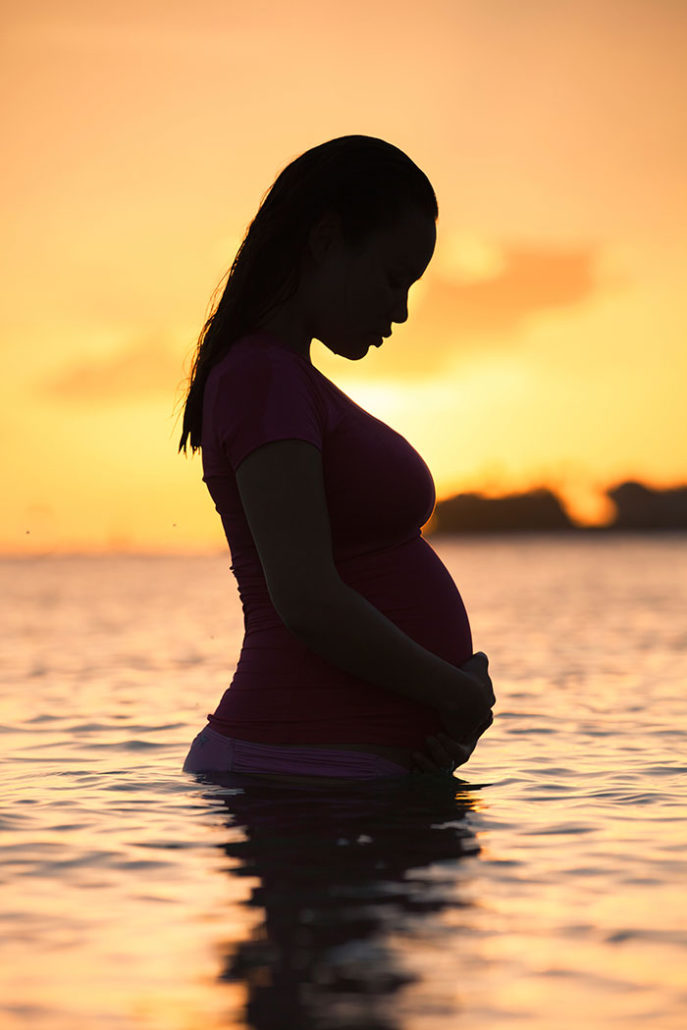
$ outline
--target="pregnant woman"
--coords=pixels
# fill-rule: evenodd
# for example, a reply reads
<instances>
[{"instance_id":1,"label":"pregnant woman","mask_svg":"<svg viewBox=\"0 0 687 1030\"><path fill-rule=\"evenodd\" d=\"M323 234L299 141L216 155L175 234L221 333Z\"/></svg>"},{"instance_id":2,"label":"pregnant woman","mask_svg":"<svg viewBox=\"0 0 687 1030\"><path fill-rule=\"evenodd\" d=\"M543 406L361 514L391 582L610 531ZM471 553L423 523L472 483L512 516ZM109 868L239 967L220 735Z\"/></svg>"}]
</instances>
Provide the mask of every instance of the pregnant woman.
<instances>
[{"instance_id":1,"label":"pregnant woman","mask_svg":"<svg viewBox=\"0 0 687 1030\"><path fill-rule=\"evenodd\" d=\"M448 571L420 532L436 504L433 479L422 458L403 437L353 402L310 362L312 338L346 359L359 360L391 334L391 324L406 321L408 288L423 275L435 248L438 206L430 180L402 151L378 138L356 135L334 139L308 150L283 169L266 195L235 257L222 298L203 328L190 377L179 450L202 449L203 477L224 526L244 614L245 635L234 677L207 724L194 739L183 768L188 772L236 772L299 783L351 781L453 769L467 760L481 734L491 723L494 697L485 654L473 654L470 627L461 597Z\"/></svg>"}]
</instances>

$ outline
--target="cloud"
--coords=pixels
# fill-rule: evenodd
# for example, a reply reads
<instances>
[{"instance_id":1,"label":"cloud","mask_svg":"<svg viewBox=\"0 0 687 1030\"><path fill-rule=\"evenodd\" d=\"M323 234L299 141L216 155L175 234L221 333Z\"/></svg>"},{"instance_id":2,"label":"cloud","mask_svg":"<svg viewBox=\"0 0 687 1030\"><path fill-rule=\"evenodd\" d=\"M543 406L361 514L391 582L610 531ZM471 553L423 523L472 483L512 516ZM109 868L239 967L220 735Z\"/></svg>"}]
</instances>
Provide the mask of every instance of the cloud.
<instances>
[{"instance_id":1,"label":"cloud","mask_svg":"<svg viewBox=\"0 0 687 1030\"><path fill-rule=\"evenodd\" d=\"M457 271L453 276L442 266L421 281L416 311L410 298L410 319L399 340L394 334L378 358L364 362L360 371L364 379L433 378L462 355L513 347L531 319L543 312L558 310L562 312L581 306L603 287L597 267L601 255L592 247L513 246L500 248L489 275L485 265L478 277ZM173 345L167 335L153 334L109 355L76 360L41 384L41 392L50 397L83 403L118 402L159 396L176 397L183 386L185 374L182 354L178 344ZM324 350L316 362L335 377L341 370L340 362Z\"/></svg>"},{"instance_id":2,"label":"cloud","mask_svg":"<svg viewBox=\"0 0 687 1030\"><path fill-rule=\"evenodd\" d=\"M42 395L65 401L87 403L116 402L161 396L172 397L184 378L184 368L178 350L161 336L155 335L132 343L129 347L103 357L85 358L71 363L64 369L43 380L39 385L39 391Z\"/></svg>"},{"instance_id":3,"label":"cloud","mask_svg":"<svg viewBox=\"0 0 687 1030\"><path fill-rule=\"evenodd\" d=\"M559 311L562 315L582 305L603 288L597 266L602 254L593 246L568 247L511 245L501 249L492 275L461 277L448 275L440 269L433 273L430 266L417 311L413 311L412 294L410 318L401 343L392 337L388 349L396 348L391 358L370 367L372 376L407 378L433 377L459 355L511 347L521 337L529 322L541 313ZM418 341L423 341L422 349L418 349Z\"/></svg>"},{"instance_id":4,"label":"cloud","mask_svg":"<svg viewBox=\"0 0 687 1030\"><path fill-rule=\"evenodd\" d=\"M466 332L472 335L489 335L517 331L530 316L546 309L571 307L583 303L596 289L594 269L595 253L592 247L569 249L514 246L503 251L503 265L496 276L465 283L437 280L434 298L430 287L426 302L436 304L443 322L450 323L457 332Z\"/></svg>"}]
</instances>

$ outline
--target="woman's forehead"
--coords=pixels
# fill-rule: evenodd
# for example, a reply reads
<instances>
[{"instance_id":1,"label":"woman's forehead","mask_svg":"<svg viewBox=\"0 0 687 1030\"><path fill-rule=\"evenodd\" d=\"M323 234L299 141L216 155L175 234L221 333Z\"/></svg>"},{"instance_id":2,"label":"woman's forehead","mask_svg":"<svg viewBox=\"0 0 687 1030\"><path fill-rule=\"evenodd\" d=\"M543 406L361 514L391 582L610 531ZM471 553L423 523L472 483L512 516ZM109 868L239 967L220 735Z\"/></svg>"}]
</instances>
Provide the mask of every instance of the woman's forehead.
<instances>
[{"instance_id":1,"label":"woman's forehead","mask_svg":"<svg viewBox=\"0 0 687 1030\"><path fill-rule=\"evenodd\" d=\"M379 243L380 247L389 258L393 258L399 270L410 276L417 278L421 275L432 256L436 241L436 227L433 219L419 212L413 211L402 216L395 225L380 234Z\"/></svg>"}]
</instances>

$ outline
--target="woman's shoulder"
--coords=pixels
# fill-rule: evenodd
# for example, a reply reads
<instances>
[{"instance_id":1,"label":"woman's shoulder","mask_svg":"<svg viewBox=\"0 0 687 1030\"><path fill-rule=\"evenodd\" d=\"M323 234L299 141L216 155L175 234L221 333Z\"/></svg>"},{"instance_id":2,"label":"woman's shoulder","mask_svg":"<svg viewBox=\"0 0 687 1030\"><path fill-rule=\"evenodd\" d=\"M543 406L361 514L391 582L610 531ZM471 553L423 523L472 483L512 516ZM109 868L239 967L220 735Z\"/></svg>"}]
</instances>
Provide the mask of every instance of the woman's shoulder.
<instances>
[{"instance_id":1,"label":"woman's shoulder","mask_svg":"<svg viewBox=\"0 0 687 1030\"><path fill-rule=\"evenodd\" d=\"M322 438L332 428L332 414L309 361L280 343L258 334L235 339L222 359L209 372L204 395L203 418L204 433L210 447L213 441L220 441L234 468L256 446L272 440L292 438L307 440L321 446Z\"/></svg>"}]
</instances>

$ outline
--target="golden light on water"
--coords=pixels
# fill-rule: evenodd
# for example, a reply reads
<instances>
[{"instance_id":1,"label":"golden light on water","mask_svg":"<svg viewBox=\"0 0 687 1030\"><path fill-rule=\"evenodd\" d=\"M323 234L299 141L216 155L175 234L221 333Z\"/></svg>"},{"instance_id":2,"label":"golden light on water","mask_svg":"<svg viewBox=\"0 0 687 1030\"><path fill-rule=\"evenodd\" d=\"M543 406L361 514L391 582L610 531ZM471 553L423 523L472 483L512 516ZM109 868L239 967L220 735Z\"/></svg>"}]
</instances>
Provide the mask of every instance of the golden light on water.
<instances>
[{"instance_id":1,"label":"golden light on water","mask_svg":"<svg viewBox=\"0 0 687 1030\"><path fill-rule=\"evenodd\" d=\"M466 1021L485 1030L517 1022L535 1030L622 1027L675 1030L684 1010L685 893L684 889L685 753L684 539L668 535L438 541L438 553L467 603L476 646L487 650L497 695L495 722L453 784L417 782L367 794L255 789L206 781L180 771L185 752L228 680L243 637L242 605L230 585L227 557L59 556L49 561L3 562L8 573L2 599L4 669L10 688L1 692L4 904L0 905L0 968L5 1024L60 1030L120 1023L144 1030L249 1027L299 1000L303 1015L293 1025L318 1026L343 1005L342 1025L369 1025L371 1007L412 1027ZM395 399L381 388L367 397L390 406Z\"/></svg>"}]
</instances>

